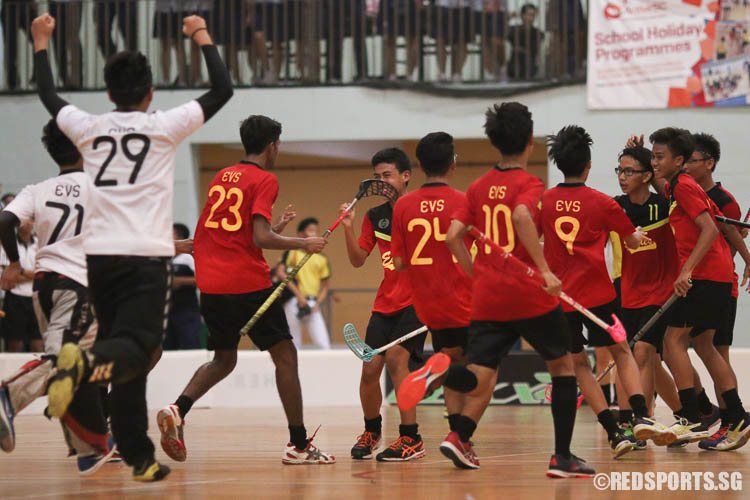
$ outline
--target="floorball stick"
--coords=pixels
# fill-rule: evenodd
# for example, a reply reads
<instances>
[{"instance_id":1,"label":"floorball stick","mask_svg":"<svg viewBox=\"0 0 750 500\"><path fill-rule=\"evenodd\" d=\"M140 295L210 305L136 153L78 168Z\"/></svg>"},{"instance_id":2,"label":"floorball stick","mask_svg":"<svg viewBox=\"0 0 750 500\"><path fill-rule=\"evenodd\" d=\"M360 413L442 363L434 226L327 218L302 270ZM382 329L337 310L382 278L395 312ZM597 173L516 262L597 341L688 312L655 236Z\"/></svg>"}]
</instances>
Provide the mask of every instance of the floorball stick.
<instances>
[{"instance_id":1,"label":"floorball stick","mask_svg":"<svg viewBox=\"0 0 750 500\"><path fill-rule=\"evenodd\" d=\"M610 325L606 323L565 293L561 291L560 298L610 334L615 342L620 342L626 339L627 336L625 330L620 321L614 313L612 317L614 324ZM467 228L470 235L474 237L479 244L484 243L500 253L501 257L514 263L525 271L527 275L538 280L541 278L536 271L502 248L499 244L488 238L474 226L468 226Z\"/></svg>"},{"instance_id":2,"label":"floorball stick","mask_svg":"<svg viewBox=\"0 0 750 500\"><path fill-rule=\"evenodd\" d=\"M387 198L390 202L395 202L398 197L398 193L394 187L384 181L373 179L367 179L360 183L359 190L356 196L346 209L326 231L322 235L323 238L328 238L335 229L349 213L360 199L371 196L382 196ZM309 260L312 254L308 252L297 265L275 289L240 331L240 335L246 335L283 291L291 280L293 280L304 264Z\"/></svg>"},{"instance_id":3,"label":"floorball stick","mask_svg":"<svg viewBox=\"0 0 750 500\"><path fill-rule=\"evenodd\" d=\"M428 331L427 327L423 326L379 348L374 349L367 345L358 334L354 325L348 322L343 329L344 338L348 346L357 357L366 362L370 362L377 355L396 345L400 344L416 336Z\"/></svg>"},{"instance_id":4,"label":"floorball stick","mask_svg":"<svg viewBox=\"0 0 750 500\"><path fill-rule=\"evenodd\" d=\"M737 226L744 228L750 228L750 223L737 220L728 218L723 216L718 216L718 214L715 218L715 219L720 222Z\"/></svg>"}]
</instances>

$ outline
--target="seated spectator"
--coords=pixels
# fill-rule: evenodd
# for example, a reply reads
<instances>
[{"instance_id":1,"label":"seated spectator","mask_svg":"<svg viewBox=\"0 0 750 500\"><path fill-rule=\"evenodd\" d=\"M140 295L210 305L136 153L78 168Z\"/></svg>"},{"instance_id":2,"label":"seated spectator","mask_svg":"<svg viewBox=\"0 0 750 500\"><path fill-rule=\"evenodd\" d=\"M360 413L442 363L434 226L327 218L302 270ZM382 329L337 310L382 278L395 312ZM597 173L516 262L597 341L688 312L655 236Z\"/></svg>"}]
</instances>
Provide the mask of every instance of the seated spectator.
<instances>
[{"instance_id":1,"label":"seated spectator","mask_svg":"<svg viewBox=\"0 0 750 500\"><path fill-rule=\"evenodd\" d=\"M467 44L473 36L470 27L471 21L471 9L468 5L468 0L436 0L432 15L432 35L436 40L436 51L438 63L438 81L448 81L447 58L448 49L450 49L452 62L451 67L452 75L451 80L459 83L462 79L462 73L467 54Z\"/></svg>"},{"instance_id":2,"label":"seated spectator","mask_svg":"<svg viewBox=\"0 0 750 500\"><path fill-rule=\"evenodd\" d=\"M533 4L524 4L521 9L521 16L522 24L510 27L508 35L508 39L512 46L511 56L508 69L508 73L511 78L522 79L530 79L535 77L538 70L538 55L544 34L533 25L536 17L537 9Z\"/></svg>"},{"instance_id":3,"label":"seated spectator","mask_svg":"<svg viewBox=\"0 0 750 500\"><path fill-rule=\"evenodd\" d=\"M192 255L185 253L180 253L173 258L172 299L171 309L168 318L167 329L163 345L164 350L193 349L200 349L200 336L201 318L197 295L195 275L195 265ZM187 240L190 236L189 229L184 224L176 223L173 227L173 240Z\"/></svg>"},{"instance_id":4,"label":"seated spectator","mask_svg":"<svg viewBox=\"0 0 750 500\"><path fill-rule=\"evenodd\" d=\"M19 255L19 260L21 267L21 276L18 283L12 288L6 291L3 305L4 315L2 333L6 343L6 350L10 352L23 352L27 349L31 352L43 352L44 348L43 342L34 311L33 300L33 286L35 259L38 249L37 242L33 234L33 221L24 221L18 228L17 234ZM4 251L0 253L0 264L4 269L9 263Z\"/></svg>"}]
</instances>

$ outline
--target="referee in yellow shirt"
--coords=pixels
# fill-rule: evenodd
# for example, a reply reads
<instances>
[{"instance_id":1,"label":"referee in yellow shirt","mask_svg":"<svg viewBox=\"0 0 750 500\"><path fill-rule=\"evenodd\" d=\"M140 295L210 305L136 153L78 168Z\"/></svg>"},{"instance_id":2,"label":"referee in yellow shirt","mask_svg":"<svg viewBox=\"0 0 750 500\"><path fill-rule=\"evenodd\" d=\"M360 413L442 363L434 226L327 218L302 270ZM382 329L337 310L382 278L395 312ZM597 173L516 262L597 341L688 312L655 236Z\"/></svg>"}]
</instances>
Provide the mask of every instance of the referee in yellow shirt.
<instances>
[{"instance_id":1,"label":"referee in yellow shirt","mask_svg":"<svg viewBox=\"0 0 750 500\"><path fill-rule=\"evenodd\" d=\"M305 324L313 344L319 349L330 349L330 340L326 325L319 306L327 298L331 273L328 258L321 253L315 253L296 275L296 286L290 283L290 289L294 292L295 298L288 300L284 306L287 320L294 343L298 349L301 345L301 325ZM301 221L298 226L298 236L303 238L319 236L319 224L317 219L310 217ZM295 249L287 252L284 261L287 271L295 267L305 255L305 250Z\"/></svg>"}]
</instances>

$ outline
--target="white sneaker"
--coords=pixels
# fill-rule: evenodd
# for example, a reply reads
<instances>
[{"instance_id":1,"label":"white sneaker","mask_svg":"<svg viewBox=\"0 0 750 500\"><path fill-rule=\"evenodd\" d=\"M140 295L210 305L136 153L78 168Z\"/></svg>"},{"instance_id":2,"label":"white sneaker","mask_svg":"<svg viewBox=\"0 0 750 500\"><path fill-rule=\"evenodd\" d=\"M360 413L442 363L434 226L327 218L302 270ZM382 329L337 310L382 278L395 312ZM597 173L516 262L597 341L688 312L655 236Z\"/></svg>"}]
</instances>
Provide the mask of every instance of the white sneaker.
<instances>
[{"instance_id":1,"label":"white sneaker","mask_svg":"<svg viewBox=\"0 0 750 500\"><path fill-rule=\"evenodd\" d=\"M187 454L184 438L183 429L184 423L180 415L179 409L177 405L171 404L159 410L157 414L157 422L161 435L161 444L162 448L169 457L176 461L182 462L186 460Z\"/></svg>"},{"instance_id":2,"label":"white sneaker","mask_svg":"<svg viewBox=\"0 0 750 500\"><path fill-rule=\"evenodd\" d=\"M730 429L723 440L716 444L715 449L721 451L728 451L740 448L746 444L750 438L750 415L746 414L745 418L738 423L735 427Z\"/></svg>"},{"instance_id":3,"label":"white sneaker","mask_svg":"<svg viewBox=\"0 0 750 500\"><path fill-rule=\"evenodd\" d=\"M313 464L332 464L336 462L335 457L324 452L311 443L317 432L317 428L312 437L308 438L306 448L302 450L297 449L294 444L288 443L285 448L282 458L282 463L288 465Z\"/></svg>"},{"instance_id":4,"label":"white sneaker","mask_svg":"<svg viewBox=\"0 0 750 500\"><path fill-rule=\"evenodd\" d=\"M673 447L677 443L688 443L702 440L707 438L710 436L710 432L706 426L699 422L693 424L684 418L679 418L669 429L673 431L677 438L673 443Z\"/></svg>"}]
</instances>

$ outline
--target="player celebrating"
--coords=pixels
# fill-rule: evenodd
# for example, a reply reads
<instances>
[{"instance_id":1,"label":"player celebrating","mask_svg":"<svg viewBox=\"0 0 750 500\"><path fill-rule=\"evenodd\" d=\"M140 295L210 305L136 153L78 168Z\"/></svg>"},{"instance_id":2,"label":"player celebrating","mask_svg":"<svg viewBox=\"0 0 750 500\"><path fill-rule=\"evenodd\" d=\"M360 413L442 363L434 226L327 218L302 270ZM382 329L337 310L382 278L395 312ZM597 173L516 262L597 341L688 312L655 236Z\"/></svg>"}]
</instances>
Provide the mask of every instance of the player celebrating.
<instances>
[{"instance_id":1,"label":"player celebrating","mask_svg":"<svg viewBox=\"0 0 750 500\"><path fill-rule=\"evenodd\" d=\"M275 176L267 171L273 167L279 151L281 124L265 116L253 115L246 119L239 129L246 155L243 161L220 171L211 182L207 201L195 230L194 249L197 285L201 292L201 313L209 330L208 348L215 351L214 359L199 368L175 403L160 410L157 416L163 450L174 460L185 461L187 453L183 437L184 418L196 400L232 372L236 364L240 330L274 290L270 280L270 269L263 256L262 249L303 249L307 252L318 253L326 246L322 237L290 238L279 235L284 226L271 227L272 206L278 196L278 183ZM302 397L297 366L297 356L281 302L275 300L248 334L259 349L268 351L276 368L277 388L288 420L290 439L282 455L282 464L331 464L336 458L319 450L307 436L303 421Z\"/></svg>"},{"instance_id":2,"label":"player celebrating","mask_svg":"<svg viewBox=\"0 0 750 500\"><path fill-rule=\"evenodd\" d=\"M616 293L608 274L604 253L604 248L610 232L615 232L624 240L628 248L634 250L652 242L635 228L618 204L608 196L584 185L591 168L591 137L582 127L568 126L548 138L549 156L565 176L565 182L547 191L542 198L542 224L544 236L544 254L552 270L562 281L562 287L582 305L601 318L610 318L616 311ZM649 412L642 389L637 365L626 341L616 343L609 334L568 304L563 304L571 335L571 345L577 378L582 391L607 433L613 455L619 456L633 449L634 444L619 429L594 378L584 348L584 344L608 348L618 368L618 374L634 413L633 432L638 440L653 439L656 444L667 445L676 439L675 435L662 425L649 418ZM583 336L583 325L588 329L588 343Z\"/></svg>"},{"instance_id":3,"label":"player celebrating","mask_svg":"<svg viewBox=\"0 0 750 500\"><path fill-rule=\"evenodd\" d=\"M430 328L434 352L442 352L455 362L464 362L471 300L471 279L456 262L447 246L443 243L453 214L464 203L465 194L450 187L449 182L456 169L453 138L445 132L435 132L422 137L415 150L420 166L426 174L426 181L421 188L400 198L394 207L391 248L395 268L400 271L407 271L415 308L420 321ZM450 431L456 431L455 425L463 405L463 394L446 388L445 395Z\"/></svg>"},{"instance_id":4,"label":"player celebrating","mask_svg":"<svg viewBox=\"0 0 750 500\"><path fill-rule=\"evenodd\" d=\"M155 460L153 444L147 435L146 378L154 354L160 347L165 325L169 290L170 262L176 248L171 237L174 160L177 145L214 115L232 96L231 81L201 17L185 17L183 32L202 47L212 85L211 89L197 99L165 112L146 113L153 98L152 75L146 57L139 53L124 51L111 57L103 71L109 97L117 107L115 111L99 115L91 115L66 102L56 94L46 49L55 25L54 19L46 13L33 21L32 28L35 50L35 69L40 99L60 127L82 153L84 170L93 180L94 187L83 233L90 291L100 328L96 344L89 350L82 350L71 342L62 346L57 362L57 372L48 389L49 415L62 418L80 385L111 381L110 406L112 430L122 457L133 469L134 480L153 481L163 479L170 471Z\"/></svg>"},{"instance_id":5,"label":"player celebrating","mask_svg":"<svg viewBox=\"0 0 750 500\"><path fill-rule=\"evenodd\" d=\"M669 204L667 199L651 191L649 187L653 178L653 168L651 164L651 151L641 146L634 146L623 149L619 156L619 166L615 169L620 187L624 194L614 198L634 225L643 228L643 232L648 234L650 242L635 249L622 248L622 275L621 282L622 320L630 340L655 313L673 293L673 284L679 271L674 237L668 224ZM633 349L648 408L653 408L655 389L675 410L679 408L676 392L670 377L665 373L666 384L656 384L657 369L660 376L664 372L659 355L667 325L667 315L663 315L659 321L636 342Z\"/></svg>"},{"instance_id":6,"label":"player celebrating","mask_svg":"<svg viewBox=\"0 0 750 500\"><path fill-rule=\"evenodd\" d=\"M720 146L718 142L711 134L697 133L692 135L695 145L695 150L685 166L687 171L717 206L724 216L737 220L741 218L741 210L734 197L721 184L713 179L713 174L720 157ZM732 292L726 316L726 322L715 330L713 342L717 350L731 368L729 349L732 343L738 296L738 278L736 271L733 273ZM723 440L729 430L726 405L721 396L720 389L715 386L715 390L720 408L721 424L718 430L709 438L700 442L699 447L703 449L715 449L717 444ZM729 240L730 249L733 257L737 250ZM725 229L734 232L738 232L737 228L729 226ZM735 385L737 379L732 368Z\"/></svg>"},{"instance_id":7,"label":"player celebrating","mask_svg":"<svg viewBox=\"0 0 750 500\"><path fill-rule=\"evenodd\" d=\"M393 262L391 242L393 206L390 201L368 210L362 224L361 234L358 240L353 227L354 209L343 220L348 258L354 267L361 267L377 243L380 252L385 277L379 287L366 333L365 342L373 348L378 348L422 326L414 309L407 275L396 271ZM421 358L426 333L391 348L368 363L363 363L360 385L360 396L366 428L350 451L353 459L370 459L380 443L382 432L382 419L380 412L382 401L380 378L384 366L386 366L396 389L400 387L401 381L409 374L408 361L411 356ZM404 461L421 458L425 455L424 444L418 432L415 409L402 413L398 439L375 457L379 461ZM389 148L380 151L371 158L375 178L389 183L397 190L399 197L405 194L411 171L410 161L401 149ZM342 204L338 212L343 213L349 204Z\"/></svg>"},{"instance_id":8,"label":"player celebrating","mask_svg":"<svg viewBox=\"0 0 750 500\"><path fill-rule=\"evenodd\" d=\"M450 433L441 446L441 450L458 468L477 469L480 465L470 440L490 400L495 383L499 364L519 337L525 338L545 360L552 379L551 405L555 432L555 454L551 457L547 474L551 477L590 477L595 471L569 451L576 415L576 382L572 359L568 351L569 338L567 325L557 297L561 289L560 282L550 270L544 256L537 229L540 202L544 187L540 180L525 171L533 146L533 121L527 107L515 101L492 106L486 113L485 132L502 156L500 163L473 183L466 194L466 203L455 214L447 235L446 243L466 273L474 276L466 368L454 364L444 375L444 387L467 393L461 415L455 420L456 431ZM464 242L468 226L475 226L523 262L538 269L546 285L542 287L525 273L504 266L504 260L487 245L480 245L474 265ZM425 379L415 372L404 381L410 395L418 395L420 391L410 386L425 387ZM428 364L438 367L433 358L446 355L439 353L428 360ZM438 369L426 380L442 373ZM418 398L414 397L409 404L417 404Z\"/></svg>"},{"instance_id":9,"label":"player celebrating","mask_svg":"<svg viewBox=\"0 0 750 500\"><path fill-rule=\"evenodd\" d=\"M0 214L0 238L11 263L2 274L3 289L12 286L23 271L19 262L15 228L21 221L34 220L40 247L35 266L34 293L35 311L44 339L44 354L41 359L31 361L3 381L0 391L0 449L11 452L16 444L12 418L45 392L48 380L54 373L54 364L63 343L72 342L83 348L90 348L96 336L97 328L88 297L86 267L81 230L91 188L90 178L83 172L81 156L76 148L58 127L53 119L44 128L43 143L60 170L59 175L23 189ZM65 437L72 455L76 455L80 475L93 475L116 451L110 442L99 390L95 385L85 385L75 396L68 410L61 419Z\"/></svg>"},{"instance_id":10,"label":"player celebrating","mask_svg":"<svg viewBox=\"0 0 750 500\"><path fill-rule=\"evenodd\" d=\"M724 238L718 238L719 231L713 218L719 211L705 193L683 169L686 160L690 158L695 148L691 134L687 130L669 127L658 130L649 137L653 147L652 163L656 176L667 181L666 190L672 206L669 221L674 234L679 258L680 270L673 288L682 298L674 304L664 342L664 357L674 377L682 407L677 413L679 420L671 427L682 441L696 441L709 437L707 426L701 422L694 384L693 369L686 349L690 341L707 368L727 407L726 413L730 428L725 438L716 445L716 449L727 450L739 448L747 442L750 431L750 417L743 408L731 368L713 345L713 333L724 324L731 294L733 267L729 248ZM744 284L750 271L746 267Z\"/></svg>"}]
</instances>

